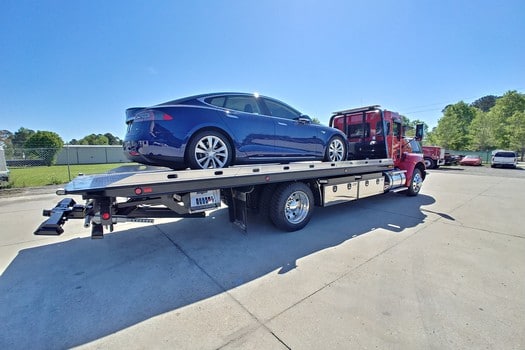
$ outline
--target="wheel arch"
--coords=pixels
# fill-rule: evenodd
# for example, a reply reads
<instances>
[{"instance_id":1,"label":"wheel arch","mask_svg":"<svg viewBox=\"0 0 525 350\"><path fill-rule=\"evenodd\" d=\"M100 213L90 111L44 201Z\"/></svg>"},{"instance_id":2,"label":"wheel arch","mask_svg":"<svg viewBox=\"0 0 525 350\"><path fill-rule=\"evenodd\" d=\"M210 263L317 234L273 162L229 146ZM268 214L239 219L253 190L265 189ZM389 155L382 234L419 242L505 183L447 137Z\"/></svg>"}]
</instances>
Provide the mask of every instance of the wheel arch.
<instances>
[{"instance_id":1,"label":"wheel arch","mask_svg":"<svg viewBox=\"0 0 525 350\"><path fill-rule=\"evenodd\" d=\"M189 151L188 146L197 134L201 132L208 131L213 131L221 133L227 139L230 144L232 153L232 164L236 164L236 160L237 152L236 145L234 141L228 132L222 128L215 126L204 126L198 129L192 131L191 135L189 136L185 145L184 156L185 162L188 162L188 153Z\"/></svg>"}]
</instances>

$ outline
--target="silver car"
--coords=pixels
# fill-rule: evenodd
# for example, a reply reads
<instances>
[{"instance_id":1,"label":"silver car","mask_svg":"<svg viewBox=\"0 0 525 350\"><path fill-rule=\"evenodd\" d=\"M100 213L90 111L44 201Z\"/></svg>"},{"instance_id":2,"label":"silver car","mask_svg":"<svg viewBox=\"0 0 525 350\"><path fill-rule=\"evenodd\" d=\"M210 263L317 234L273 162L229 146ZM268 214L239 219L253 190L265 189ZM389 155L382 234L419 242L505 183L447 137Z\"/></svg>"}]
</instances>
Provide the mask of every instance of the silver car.
<instances>
[{"instance_id":1,"label":"silver car","mask_svg":"<svg viewBox=\"0 0 525 350\"><path fill-rule=\"evenodd\" d=\"M499 151L495 151L492 153L491 162L491 167L501 166L502 167L509 167L516 168L517 164L517 156L516 152L512 151L511 151L497 150Z\"/></svg>"}]
</instances>

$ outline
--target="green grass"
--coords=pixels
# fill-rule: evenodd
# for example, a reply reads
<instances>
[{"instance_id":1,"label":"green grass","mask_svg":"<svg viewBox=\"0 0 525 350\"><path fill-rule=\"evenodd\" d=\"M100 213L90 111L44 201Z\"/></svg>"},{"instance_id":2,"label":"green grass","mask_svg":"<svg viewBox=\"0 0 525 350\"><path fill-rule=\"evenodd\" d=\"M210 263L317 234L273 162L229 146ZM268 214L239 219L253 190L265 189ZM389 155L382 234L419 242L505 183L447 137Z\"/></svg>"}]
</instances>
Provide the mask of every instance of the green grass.
<instances>
[{"instance_id":1,"label":"green grass","mask_svg":"<svg viewBox=\"0 0 525 350\"><path fill-rule=\"evenodd\" d=\"M67 165L57 165L55 166L44 166L32 167L10 168L10 180L7 186L11 188L34 187L50 185L57 185L66 183L70 181ZM119 166L134 164L136 163L114 163L112 164L96 164L74 165L70 165L70 169L71 179L75 178L79 173L90 174L104 173Z\"/></svg>"}]
</instances>

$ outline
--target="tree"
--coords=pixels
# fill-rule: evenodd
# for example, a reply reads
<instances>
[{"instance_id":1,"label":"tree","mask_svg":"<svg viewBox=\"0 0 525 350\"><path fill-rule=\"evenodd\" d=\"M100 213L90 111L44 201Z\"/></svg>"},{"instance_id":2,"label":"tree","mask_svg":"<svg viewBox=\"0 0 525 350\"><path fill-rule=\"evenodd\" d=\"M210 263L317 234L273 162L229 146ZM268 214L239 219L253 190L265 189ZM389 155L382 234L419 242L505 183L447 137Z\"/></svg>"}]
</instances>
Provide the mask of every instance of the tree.
<instances>
[{"instance_id":1,"label":"tree","mask_svg":"<svg viewBox=\"0 0 525 350\"><path fill-rule=\"evenodd\" d=\"M512 131L516 126L512 124L509 120L515 113L525 111L525 95L521 94L516 91L509 91L496 101L495 106L488 112L494 126L495 146L499 148L507 149L511 148L513 142L511 138Z\"/></svg>"},{"instance_id":2,"label":"tree","mask_svg":"<svg viewBox=\"0 0 525 350\"><path fill-rule=\"evenodd\" d=\"M476 114L470 125L469 130L469 134L470 140L469 145L469 149L478 151L479 150L488 150L494 147L494 124L488 113L485 112L480 109L476 109Z\"/></svg>"},{"instance_id":3,"label":"tree","mask_svg":"<svg viewBox=\"0 0 525 350\"><path fill-rule=\"evenodd\" d=\"M115 136L110 133L105 133L104 136L108 139L109 145L120 145L123 143L121 139L119 137ZM314 119L315 121L315 118Z\"/></svg>"},{"instance_id":4,"label":"tree","mask_svg":"<svg viewBox=\"0 0 525 350\"><path fill-rule=\"evenodd\" d=\"M82 145L108 145L109 143L108 137L104 135L100 134L96 135L97 134L92 134L87 136L86 136L80 140L79 139L79 144Z\"/></svg>"},{"instance_id":5,"label":"tree","mask_svg":"<svg viewBox=\"0 0 525 350\"><path fill-rule=\"evenodd\" d=\"M469 144L469 127L476 114L476 109L470 106L461 100L459 103L446 106L444 110L444 114L438 122L438 126L433 131L435 139L439 145L448 149L458 150L467 148Z\"/></svg>"},{"instance_id":6,"label":"tree","mask_svg":"<svg viewBox=\"0 0 525 350\"><path fill-rule=\"evenodd\" d=\"M510 144L513 149L519 149L521 153L521 162L524 158L525 148L525 111L518 111L513 114L508 120L509 124Z\"/></svg>"},{"instance_id":7,"label":"tree","mask_svg":"<svg viewBox=\"0 0 525 350\"><path fill-rule=\"evenodd\" d=\"M29 152L29 156L43 160L44 164L49 166L53 164L56 160L56 155L63 146L63 141L58 134L50 131L37 131L27 140L24 147L33 150Z\"/></svg>"},{"instance_id":8,"label":"tree","mask_svg":"<svg viewBox=\"0 0 525 350\"><path fill-rule=\"evenodd\" d=\"M475 107L479 109L484 112L488 112L495 104L498 97L493 95L488 95L478 99L472 103L471 104L472 107Z\"/></svg>"},{"instance_id":9,"label":"tree","mask_svg":"<svg viewBox=\"0 0 525 350\"><path fill-rule=\"evenodd\" d=\"M34 133L35 135L35 132L36 131L22 127L19 130L15 132L12 139L12 143L14 148L23 148L25 144Z\"/></svg>"}]
</instances>

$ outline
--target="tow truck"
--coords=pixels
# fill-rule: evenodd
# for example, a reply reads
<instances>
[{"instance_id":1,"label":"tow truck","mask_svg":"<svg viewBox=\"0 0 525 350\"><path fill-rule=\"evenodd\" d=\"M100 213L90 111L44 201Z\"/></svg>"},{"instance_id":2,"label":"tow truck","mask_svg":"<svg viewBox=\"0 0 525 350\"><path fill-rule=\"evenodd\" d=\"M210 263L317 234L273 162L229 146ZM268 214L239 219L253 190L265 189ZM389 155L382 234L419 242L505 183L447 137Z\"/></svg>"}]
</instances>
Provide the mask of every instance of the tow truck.
<instances>
[{"instance_id":1,"label":"tow truck","mask_svg":"<svg viewBox=\"0 0 525 350\"><path fill-rule=\"evenodd\" d=\"M405 191L410 196L416 196L419 192L426 175L423 157L419 150L414 150L420 143L407 141L403 136L402 118L397 114L375 105L334 112L330 120L330 126L340 129L347 135L349 159L345 161L335 162L296 162L285 164L265 164L234 166L227 168L177 171L165 168L156 168L141 166L120 168L105 174L78 176L56 193L60 195L81 195L85 203L77 204L73 198L63 198L53 209L42 211L47 218L35 231L35 235L59 235L64 232L63 225L70 219L84 219L84 226L91 229L91 238L103 238L105 228L112 231L117 223L126 222L152 223L155 218L205 218L207 211L221 207L222 202L226 203L230 222L247 232L249 209L267 218L278 228L285 231L296 231L306 226L310 220L315 206L325 207L382 194L391 191ZM416 139L422 139L422 126L417 126Z\"/></svg>"}]
</instances>

